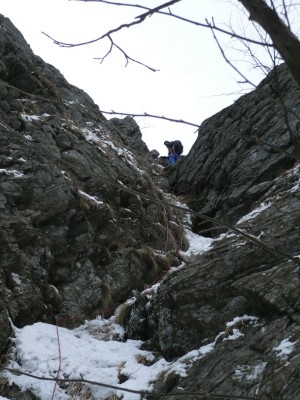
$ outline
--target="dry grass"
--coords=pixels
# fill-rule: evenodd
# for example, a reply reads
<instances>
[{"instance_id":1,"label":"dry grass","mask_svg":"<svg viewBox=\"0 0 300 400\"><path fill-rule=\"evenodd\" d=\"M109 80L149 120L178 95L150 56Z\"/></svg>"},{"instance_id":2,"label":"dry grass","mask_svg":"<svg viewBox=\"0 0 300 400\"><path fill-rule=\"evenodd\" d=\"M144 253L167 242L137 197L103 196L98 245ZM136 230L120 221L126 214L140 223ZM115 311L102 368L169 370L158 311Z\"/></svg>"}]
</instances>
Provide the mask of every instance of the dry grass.
<instances>
[{"instance_id":1,"label":"dry grass","mask_svg":"<svg viewBox=\"0 0 300 400\"><path fill-rule=\"evenodd\" d=\"M105 399L106 400L119 400L123 398L123 396L119 397L115 394L112 395Z\"/></svg>"},{"instance_id":2,"label":"dry grass","mask_svg":"<svg viewBox=\"0 0 300 400\"><path fill-rule=\"evenodd\" d=\"M130 311L132 304L126 303L125 303L118 307L116 316L114 321L116 324L123 325L125 319Z\"/></svg>"},{"instance_id":3,"label":"dry grass","mask_svg":"<svg viewBox=\"0 0 300 400\"><path fill-rule=\"evenodd\" d=\"M70 395L72 399L85 400L96 400L91 393L90 389L84 386L85 385L79 382L74 383L66 384L65 391Z\"/></svg>"}]
</instances>

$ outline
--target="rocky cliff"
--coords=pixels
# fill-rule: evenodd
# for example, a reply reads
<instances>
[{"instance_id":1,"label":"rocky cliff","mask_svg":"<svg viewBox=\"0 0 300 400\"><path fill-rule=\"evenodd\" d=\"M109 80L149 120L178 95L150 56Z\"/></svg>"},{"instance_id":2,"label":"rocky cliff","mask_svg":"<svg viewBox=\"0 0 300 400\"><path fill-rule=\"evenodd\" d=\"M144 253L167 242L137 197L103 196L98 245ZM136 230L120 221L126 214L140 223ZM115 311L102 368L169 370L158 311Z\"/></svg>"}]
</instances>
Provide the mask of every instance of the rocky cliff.
<instances>
[{"instance_id":1,"label":"rocky cliff","mask_svg":"<svg viewBox=\"0 0 300 400\"><path fill-rule=\"evenodd\" d=\"M213 344L214 349L210 356L195 355L199 358L192 366L187 377L179 380L175 376L171 382L160 383L159 390L168 390L178 394L178 386L187 391L202 391L223 393L260 399L300 399L299 361L300 317L299 291L300 287L300 243L299 160L300 156L299 127L300 105L299 89L285 66L281 65L264 80L255 91L240 98L236 103L205 121L200 127L197 141L186 158L179 163L176 168L168 171L170 184L178 195L183 196L193 212L193 231L216 239L210 250L195 257L182 269L163 282L153 302L149 324L153 331L148 342L150 348L158 348L171 359L208 343ZM293 344L293 349L288 355L280 353L279 346L287 341ZM238 340L233 340L236 333L240 336Z\"/></svg>"},{"instance_id":2,"label":"rocky cliff","mask_svg":"<svg viewBox=\"0 0 300 400\"><path fill-rule=\"evenodd\" d=\"M136 293L130 312L123 322L127 338L144 340L143 347L171 361L194 350L194 360L183 377L176 373L156 378L155 393L168 393L168 398L209 398L220 393L252 399L293 400L300 398L300 306L299 302L300 272L299 132L300 92L285 66L278 67L251 93L240 98L236 103L205 121L199 129L198 139L188 155L176 165L166 169L169 185L142 139L140 129L132 118L106 120L89 96L67 82L60 72L34 54L20 33L6 17L0 15L0 141L0 236L0 317L1 321L0 350L8 358L13 323L17 328L40 321L72 327L96 315L112 315L117 306ZM212 244L208 251L188 255L187 224L195 234L212 238ZM143 295L143 290L164 277L150 303ZM11 399L19 398L5 383L0 386L0 393ZM282 343L288 343L290 351L280 352ZM207 344L211 350L207 353L201 351ZM166 276L171 267L180 267Z\"/></svg>"},{"instance_id":3,"label":"rocky cliff","mask_svg":"<svg viewBox=\"0 0 300 400\"><path fill-rule=\"evenodd\" d=\"M4 329L1 333L1 349L5 348L9 334L8 317L18 326L31 323L38 319L51 320L53 314L62 315L69 318L81 316L86 317L95 313L110 310L128 298L132 289L141 290L156 279L172 262L172 253L185 247L183 229L171 209L160 205L163 195L151 178L151 155L141 136L139 128L132 118L106 120L88 95L81 90L69 84L55 68L34 55L22 36L7 19L1 16L1 90L0 97L1 129L0 168L1 192L0 196L1 212L1 317Z\"/></svg>"}]
</instances>

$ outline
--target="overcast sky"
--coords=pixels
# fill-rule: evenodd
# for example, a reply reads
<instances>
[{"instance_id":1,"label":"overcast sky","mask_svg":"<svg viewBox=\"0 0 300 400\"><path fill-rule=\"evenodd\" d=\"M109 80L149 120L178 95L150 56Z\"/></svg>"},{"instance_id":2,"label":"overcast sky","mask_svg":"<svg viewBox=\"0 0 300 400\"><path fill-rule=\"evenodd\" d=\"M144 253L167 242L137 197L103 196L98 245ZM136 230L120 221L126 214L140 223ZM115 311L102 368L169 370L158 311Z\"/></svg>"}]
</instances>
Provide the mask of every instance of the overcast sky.
<instances>
[{"instance_id":1,"label":"overcast sky","mask_svg":"<svg viewBox=\"0 0 300 400\"><path fill-rule=\"evenodd\" d=\"M62 48L54 44L43 32L57 40L64 42L77 43L94 39L124 23L130 23L145 10L135 8L115 6L93 2L86 2L67 0L1 0L1 13L10 19L22 33L34 52L47 62L58 68L68 81L87 92L94 100L101 110L123 112L135 114L146 113L188 121L199 125L207 118L229 105L241 95L241 89L248 88L237 83L241 79L223 58L210 30L198 27L165 15L154 15L143 23L122 31L112 36L113 40L131 57L159 71L155 72L133 62L126 63L124 56L116 49L101 63L95 59L103 56L109 48L109 43L106 39L91 45L72 48ZM237 0L183 0L170 8L173 14L179 14L187 18L201 22L214 17L216 24L240 24L242 13L236 8ZM188 152L197 137L194 127L142 117L135 118L143 132L143 138L150 150L156 148L162 155L167 151L163 144L163 140L181 139L185 148L184 155ZM164 2L156 0L131 1L127 0L126 4L135 4L139 3L152 8ZM233 45L229 36L219 35L222 44L229 53ZM254 77L256 84L262 79L262 74ZM248 65L249 76L252 78L253 69ZM113 116L105 115L108 119Z\"/></svg>"}]
</instances>

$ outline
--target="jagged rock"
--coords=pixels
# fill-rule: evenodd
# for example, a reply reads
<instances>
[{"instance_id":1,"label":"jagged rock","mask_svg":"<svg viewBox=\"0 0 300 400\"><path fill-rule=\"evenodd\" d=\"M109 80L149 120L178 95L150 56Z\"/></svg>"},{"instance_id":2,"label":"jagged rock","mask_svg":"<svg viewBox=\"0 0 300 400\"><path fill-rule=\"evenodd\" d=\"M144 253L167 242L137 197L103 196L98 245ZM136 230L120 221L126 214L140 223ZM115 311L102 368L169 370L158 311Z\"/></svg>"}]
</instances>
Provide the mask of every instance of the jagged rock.
<instances>
[{"instance_id":1,"label":"jagged rock","mask_svg":"<svg viewBox=\"0 0 300 400\"><path fill-rule=\"evenodd\" d=\"M150 154L153 159L158 159L160 153L155 149L154 149L150 151Z\"/></svg>"},{"instance_id":2,"label":"jagged rock","mask_svg":"<svg viewBox=\"0 0 300 400\"><path fill-rule=\"evenodd\" d=\"M292 322L299 322L300 310L296 293L300 284L300 262L285 259L278 254L270 253L266 249L235 235L216 242L212 249L201 256L169 278L165 280L153 302L152 317L153 334L157 338L158 346L165 355L172 358L183 354L193 348L200 347L206 339L212 341L224 329L225 323L237 316L248 314L258 316L262 316L275 314L275 318L283 314L289 317ZM298 199L291 195L291 200L284 199L284 205L293 209L294 213L282 214L282 218L278 219L277 211L283 207L280 200L276 201L252 223L243 224L243 230L254 237L259 237L263 244L274 251L274 240L277 245L275 249L285 251L292 256L298 254L300 241L299 234L294 228L295 221L299 218L300 207ZM277 224L281 227L279 235L275 233ZM259 229L259 222L263 220L263 231Z\"/></svg>"},{"instance_id":3,"label":"jagged rock","mask_svg":"<svg viewBox=\"0 0 300 400\"><path fill-rule=\"evenodd\" d=\"M151 154L145 142L143 142L141 133L138 125L132 117L127 116L123 119L113 118L108 121L108 125L110 129L115 130L120 134L124 141L124 147L129 148L134 151L134 153L144 159L147 153Z\"/></svg>"},{"instance_id":4,"label":"jagged rock","mask_svg":"<svg viewBox=\"0 0 300 400\"><path fill-rule=\"evenodd\" d=\"M10 331L9 315L13 324L20 327L39 320L71 326L78 325L84 319L101 312L112 313L116 306L130 295L133 289L140 290L160 274L160 267L149 267L149 260L144 257L129 257L133 249L142 249L146 244L151 252L176 250L181 244L177 234L170 231L168 225L171 220L178 222L177 214L159 204L163 196L152 180L151 167L153 160L136 123L132 118L106 120L92 100L85 92L69 84L57 69L35 56L22 36L7 18L0 15L1 88L0 93L1 142L0 151L0 242L1 250L0 265L1 279L0 292L1 306L0 313L1 323L0 348L4 349L8 343ZM182 227L180 231L183 237L185 232Z\"/></svg>"},{"instance_id":5,"label":"jagged rock","mask_svg":"<svg viewBox=\"0 0 300 400\"><path fill-rule=\"evenodd\" d=\"M215 237L218 232L227 232L216 240L210 250L196 257L182 269L166 278L153 299L149 312L148 323L151 334L144 347L162 352L168 359L175 359L194 349L198 349L199 360L192 364L185 378L179 379L169 391L175 394L189 392L227 394L264 399L296 400L300 395L299 377L294 371L299 369L300 317L300 306L298 296L300 284L300 265L299 256L300 240L299 165L298 122L295 115L299 112L298 89L285 67L281 66L279 70L284 99L292 109L289 129L283 112L266 91L273 74L263 82L258 89L206 121L201 128L198 140L186 159L168 171L169 179L177 193L183 192L195 210L213 217L215 221L205 221L205 215L194 216L193 229ZM247 127L248 133L258 126L263 138L284 151L277 151L258 144L215 134L211 140L212 130L216 124L220 130L232 131L237 128L244 133ZM256 324L248 323L236 327L239 337L233 340L234 332L228 330L228 323L244 316L257 318ZM289 353L281 355L278 346L288 340L293 344L293 350ZM163 378L156 383L156 392L166 391ZM200 352L207 345L211 345L213 350L207 354ZM228 178L222 182L222 177L225 172ZM293 158L284 152L292 153ZM248 218L242 217L249 212Z\"/></svg>"},{"instance_id":6,"label":"jagged rock","mask_svg":"<svg viewBox=\"0 0 300 400\"><path fill-rule=\"evenodd\" d=\"M261 83L256 90L239 98L235 103L203 122L199 129L198 137L190 152L176 168L172 168L169 172L169 180L176 193L190 195L192 200L188 203L193 209L210 217L220 220L234 223L242 216L251 211L252 204L260 199L263 194L272 186L275 179L296 163L300 153L299 113L300 103L300 90L288 71L286 65L282 64L274 69ZM215 235L227 229L204 220L200 217L195 217L193 229L206 235ZM293 155L288 158L287 153ZM283 149L279 152L276 148Z\"/></svg>"}]
</instances>

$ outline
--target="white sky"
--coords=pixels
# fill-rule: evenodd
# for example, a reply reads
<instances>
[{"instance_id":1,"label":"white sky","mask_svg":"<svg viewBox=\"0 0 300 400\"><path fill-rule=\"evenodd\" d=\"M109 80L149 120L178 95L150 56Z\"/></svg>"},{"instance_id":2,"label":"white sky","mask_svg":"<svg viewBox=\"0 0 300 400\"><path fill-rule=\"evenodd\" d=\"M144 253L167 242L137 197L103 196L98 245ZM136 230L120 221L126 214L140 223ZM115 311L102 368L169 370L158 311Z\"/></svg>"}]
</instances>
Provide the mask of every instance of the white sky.
<instances>
[{"instance_id":1,"label":"white sky","mask_svg":"<svg viewBox=\"0 0 300 400\"><path fill-rule=\"evenodd\" d=\"M131 22L144 11L127 7L118 7L99 3L62 0L1 0L1 13L10 19L22 33L34 52L47 62L55 66L65 77L71 83L87 92L99 106L100 110L134 113L148 113L188 121L199 125L205 119L231 104L240 94L241 86L236 82L240 79L222 57L209 29L199 28L167 16L154 15L143 23L113 36L114 41L123 48L129 56L159 70L155 73L131 61L125 69L125 58L116 50L101 64L93 58L104 56L110 44L105 40L92 45L74 48L60 48L42 33L43 32L60 41L76 43L93 39L122 24ZM238 1L218 0L183 0L171 8L172 12L201 22L214 17L217 24L240 24L241 14L233 3ZM183 142L185 155L197 138L194 127L141 117L136 119L142 130L143 138L150 150L156 148L163 156L167 151L162 141L167 140L179 139ZM142 4L151 7L163 3L157 0L143 0ZM225 47L229 44L229 36L218 36ZM263 77L255 73L257 83ZM127 0L126 3L135 4L139 2ZM251 78L251 67L246 66Z\"/></svg>"}]
</instances>

